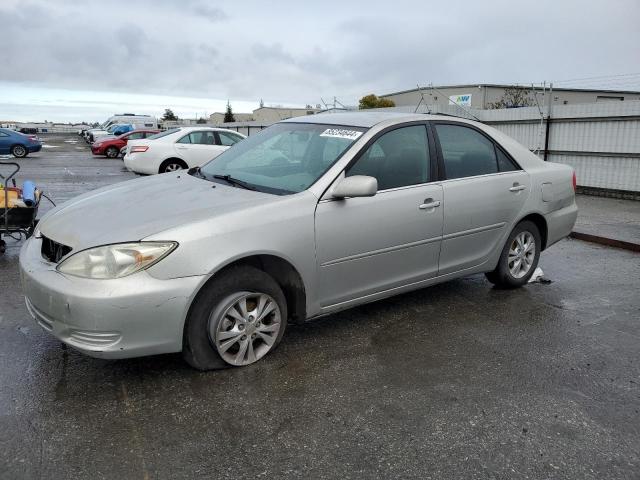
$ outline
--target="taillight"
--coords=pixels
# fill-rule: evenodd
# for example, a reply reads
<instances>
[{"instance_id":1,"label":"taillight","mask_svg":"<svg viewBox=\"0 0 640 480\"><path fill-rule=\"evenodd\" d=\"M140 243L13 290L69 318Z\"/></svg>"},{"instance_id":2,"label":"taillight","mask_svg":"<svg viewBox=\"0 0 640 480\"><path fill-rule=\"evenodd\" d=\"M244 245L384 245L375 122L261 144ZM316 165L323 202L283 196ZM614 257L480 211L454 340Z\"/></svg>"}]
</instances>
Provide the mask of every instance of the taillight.
<instances>
[{"instance_id":1,"label":"taillight","mask_svg":"<svg viewBox=\"0 0 640 480\"><path fill-rule=\"evenodd\" d=\"M572 184L575 193L577 185L577 180L575 170L573 173Z\"/></svg>"},{"instance_id":2,"label":"taillight","mask_svg":"<svg viewBox=\"0 0 640 480\"><path fill-rule=\"evenodd\" d=\"M145 152L147 151L149 147L147 146L132 146L130 152L131 153L140 153Z\"/></svg>"}]
</instances>

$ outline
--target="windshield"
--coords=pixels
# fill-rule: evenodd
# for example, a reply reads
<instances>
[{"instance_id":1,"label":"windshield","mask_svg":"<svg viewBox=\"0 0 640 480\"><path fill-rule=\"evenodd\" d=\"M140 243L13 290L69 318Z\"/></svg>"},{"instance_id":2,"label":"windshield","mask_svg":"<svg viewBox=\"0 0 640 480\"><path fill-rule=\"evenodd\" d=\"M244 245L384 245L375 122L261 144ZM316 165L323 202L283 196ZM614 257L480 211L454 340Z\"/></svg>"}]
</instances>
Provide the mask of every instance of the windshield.
<instances>
[{"instance_id":1,"label":"windshield","mask_svg":"<svg viewBox=\"0 0 640 480\"><path fill-rule=\"evenodd\" d=\"M180 131L180 129L178 128L174 128L146 137L147 141L148 140L161 138L165 136L170 135L176 132Z\"/></svg>"},{"instance_id":2,"label":"windshield","mask_svg":"<svg viewBox=\"0 0 640 480\"><path fill-rule=\"evenodd\" d=\"M366 129L357 127L343 127L332 125L293 123L286 122L274 125L241 141L201 168L201 172L209 179L219 176L227 176L250 185L258 190L270 193L283 194L297 193L307 189L327 171Z\"/></svg>"}]
</instances>

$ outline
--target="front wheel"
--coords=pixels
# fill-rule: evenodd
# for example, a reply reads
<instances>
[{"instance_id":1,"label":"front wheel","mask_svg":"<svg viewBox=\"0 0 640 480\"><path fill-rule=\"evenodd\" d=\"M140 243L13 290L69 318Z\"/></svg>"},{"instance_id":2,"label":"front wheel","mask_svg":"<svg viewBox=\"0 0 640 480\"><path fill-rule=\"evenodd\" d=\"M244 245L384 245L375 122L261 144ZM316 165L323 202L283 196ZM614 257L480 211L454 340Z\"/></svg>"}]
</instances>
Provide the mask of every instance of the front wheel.
<instances>
[{"instance_id":1,"label":"front wheel","mask_svg":"<svg viewBox=\"0 0 640 480\"><path fill-rule=\"evenodd\" d=\"M541 248L541 236L538 228L533 222L527 221L518 223L509 236L500 256L498 264L495 270L486 274L487 279L498 287L503 288L517 288L526 284L533 274L538 264Z\"/></svg>"},{"instance_id":2,"label":"front wheel","mask_svg":"<svg viewBox=\"0 0 640 480\"><path fill-rule=\"evenodd\" d=\"M246 366L259 360L276 348L284 333L287 323L287 309L285 297L277 282L269 275L263 271L250 266L240 266L231 268L213 279L200 293L194 302L185 326L183 341L183 356L191 366L200 370L218 369L230 366Z\"/></svg>"},{"instance_id":3,"label":"front wheel","mask_svg":"<svg viewBox=\"0 0 640 480\"><path fill-rule=\"evenodd\" d=\"M23 158L27 156L28 152L28 151L24 146L20 145L14 145L11 149L11 153L14 157L19 158Z\"/></svg>"}]
</instances>

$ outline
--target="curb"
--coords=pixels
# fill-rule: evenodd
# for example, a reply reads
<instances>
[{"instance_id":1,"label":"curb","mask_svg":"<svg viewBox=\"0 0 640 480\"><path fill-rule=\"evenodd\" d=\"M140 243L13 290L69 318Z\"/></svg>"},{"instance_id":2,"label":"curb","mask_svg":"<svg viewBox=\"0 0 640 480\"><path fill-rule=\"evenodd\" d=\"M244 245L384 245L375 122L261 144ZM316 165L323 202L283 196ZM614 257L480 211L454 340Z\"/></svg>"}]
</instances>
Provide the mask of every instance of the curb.
<instances>
[{"instance_id":1,"label":"curb","mask_svg":"<svg viewBox=\"0 0 640 480\"><path fill-rule=\"evenodd\" d=\"M569 236L576 239L588 242L595 243L611 247L623 249L635 252L640 252L640 244L626 241L618 240L591 234L576 231L572 231Z\"/></svg>"}]
</instances>

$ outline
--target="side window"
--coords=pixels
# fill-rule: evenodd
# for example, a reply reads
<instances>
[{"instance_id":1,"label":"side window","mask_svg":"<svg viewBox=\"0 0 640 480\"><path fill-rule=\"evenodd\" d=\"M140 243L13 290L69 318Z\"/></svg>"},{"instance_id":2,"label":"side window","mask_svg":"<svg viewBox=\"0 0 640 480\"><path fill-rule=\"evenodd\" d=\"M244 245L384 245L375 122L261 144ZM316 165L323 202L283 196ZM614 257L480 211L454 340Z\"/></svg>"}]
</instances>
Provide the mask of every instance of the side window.
<instances>
[{"instance_id":1,"label":"side window","mask_svg":"<svg viewBox=\"0 0 640 480\"><path fill-rule=\"evenodd\" d=\"M440 124L436 124L435 127L442 152L447 180L451 179L496 173L498 172L495 150L493 143L483 135L473 129L463 126Z\"/></svg>"},{"instance_id":2,"label":"side window","mask_svg":"<svg viewBox=\"0 0 640 480\"><path fill-rule=\"evenodd\" d=\"M233 145L242 139L243 138L229 133L227 132L222 132L218 131L217 134L220 140L219 145L226 146L231 146Z\"/></svg>"},{"instance_id":3,"label":"side window","mask_svg":"<svg viewBox=\"0 0 640 480\"><path fill-rule=\"evenodd\" d=\"M0 137L9 137L9 135L3 132L0 132Z\"/></svg>"},{"instance_id":4,"label":"side window","mask_svg":"<svg viewBox=\"0 0 640 480\"><path fill-rule=\"evenodd\" d=\"M503 153L500 149L496 147L497 158L498 162L498 167L500 172L516 171L520 169L514 164L512 160Z\"/></svg>"},{"instance_id":5,"label":"side window","mask_svg":"<svg viewBox=\"0 0 640 480\"><path fill-rule=\"evenodd\" d=\"M215 132L211 131L201 131L203 132L198 132L200 135L200 142L198 142L198 143L206 145L215 145L216 143L215 136Z\"/></svg>"},{"instance_id":6,"label":"side window","mask_svg":"<svg viewBox=\"0 0 640 480\"><path fill-rule=\"evenodd\" d=\"M188 144L192 143L189 134L187 134L178 140L176 143Z\"/></svg>"},{"instance_id":7,"label":"side window","mask_svg":"<svg viewBox=\"0 0 640 480\"><path fill-rule=\"evenodd\" d=\"M190 136L190 140L191 144L205 144L204 132L193 132L188 136Z\"/></svg>"},{"instance_id":8,"label":"side window","mask_svg":"<svg viewBox=\"0 0 640 480\"><path fill-rule=\"evenodd\" d=\"M384 134L374 142L346 172L346 176L359 175L365 175L375 177L378 181L378 189L381 190L430 182L430 159L426 129L424 125L417 125L396 129Z\"/></svg>"},{"instance_id":9,"label":"side window","mask_svg":"<svg viewBox=\"0 0 640 480\"><path fill-rule=\"evenodd\" d=\"M137 132L127 136L128 141L129 140L133 140L140 139L144 138L144 133L142 132Z\"/></svg>"}]
</instances>

